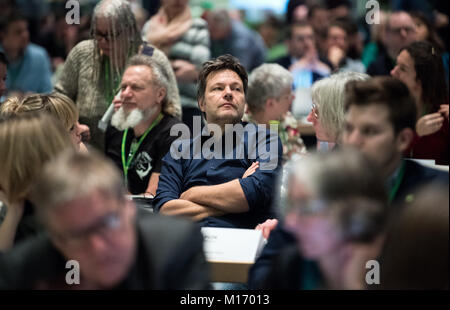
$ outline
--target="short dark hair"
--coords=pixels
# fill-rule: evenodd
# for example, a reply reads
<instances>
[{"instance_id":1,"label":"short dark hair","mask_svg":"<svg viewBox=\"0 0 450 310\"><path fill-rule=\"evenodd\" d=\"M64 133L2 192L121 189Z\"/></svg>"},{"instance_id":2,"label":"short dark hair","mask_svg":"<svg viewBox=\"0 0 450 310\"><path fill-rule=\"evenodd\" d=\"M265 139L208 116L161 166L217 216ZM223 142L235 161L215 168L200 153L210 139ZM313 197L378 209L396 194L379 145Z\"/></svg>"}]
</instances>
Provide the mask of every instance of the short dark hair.
<instances>
[{"instance_id":1,"label":"short dark hair","mask_svg":"<svg viewBox=\"0 0 450 310\"><path fill-rule=\"evenodd\" d=\"M248 76L246 71L238 59L229 54L228 54L217 57L218 58L210 60L203 63L203 66L199 74L197 92L197 100L200 102L204 97L205 92L206 88L206 84L207 78L211 73L224 70L230 70L235 72L241 79L243 84L244 90L244 94L246 94L248 85Z\"/></svg>"},{"instance_id":2,"label":"short dark hair","mask_svg":"<svg viewBox=\"0 0 450 310\"><path fill-rule=\"evenodd\" d=\"M287 34L289 39L293 38L292 37L294 27L295 28L301 28L308 27L312 29L314 33L314 29L313 27L309 22L303 21L301 22L293 22L290 26Z\"/></svg>"},{"instance_id":3,"label":"short dark hair","mask_svg":"<svg viewBox=\"0 0 450 310\"><path fill-rule=\"evenodd\" d=\"M4 53L0 51L0 63L2 63L6 65L10 64L9 63L7 59L5 54Z\"/></svg>"},{"instance_id":4,"label":"short dark hair","mask_svg":"<svg viewBox=\"0 0 450 310\"><path fill-rule=\"evenodd\" d=\"M24 15L17 11L13 11L7 15L1 17L0 20L0 33L2 33L6 32L10 24L17 21L27 21L27 19Z\"/></svg>"},{"instance_id":5,"label":"short dark hair","mask_svg":"<svg viewBox=\"0 0 450 310\"><path fill-rule=\"evenodd\" d=\"M366 106L374 104L380 105L384 105L388 108L389 114L389 119L394 129L394 133L397 134L403 129L408 128L415 130L415 126L417 115L417 109L414 101L407 87L403 82L391 77L375 77L366 81L351 81L346 84L346 96L345 111L347 112L352 105L359 106Z\"/></svg>"},{"instance_id":6,"label":"short dark hair","mask_svg":"<svg viewBox=\"0 0 450 310\"><path fill-rule=\"evenodd\" d=\"M441 54L438 52L438 48L434 46L430 43L425 41L420 41L418 42L414 42L407 46L401 49L399 53L406 50L414 62L414 66L416 73L416 79L421 83L422 89L422 98L419 98L423 101L426 111L419 111L419 113L429 113L437 111L439 109L440 105L448 103L448 92L446 82L444 67Z\"/></svg>"}]
</instances>

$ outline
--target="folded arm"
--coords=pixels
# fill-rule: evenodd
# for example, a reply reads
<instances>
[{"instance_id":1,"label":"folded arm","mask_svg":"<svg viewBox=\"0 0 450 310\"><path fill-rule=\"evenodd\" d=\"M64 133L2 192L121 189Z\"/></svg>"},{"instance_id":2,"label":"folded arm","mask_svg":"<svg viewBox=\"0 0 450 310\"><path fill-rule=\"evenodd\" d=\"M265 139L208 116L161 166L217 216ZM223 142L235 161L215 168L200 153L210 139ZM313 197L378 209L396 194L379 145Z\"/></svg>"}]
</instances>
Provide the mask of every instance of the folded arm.
<instances>
[{"instance_id":1,"label":"folded arm","mask_svg":"<svg viewBox=\"0 0 450 310\"><path fill-rule=\"evenodd\" d=\"M228 213L240 213L249 211L249 206L243 190L237 178L233 180L219 185L201 186L196 186L191 188L182 194L179 198L201 205L216 209Z\"/></svg>"},{"instance_id":2,"label":"folded arm","mask_svg":"<svg viewBox=\"0 0 450 310\"><path fill-rule=\"evenodd\" d=\"M197 203L182 199L175 199L169 201L162 205L159 212L166 215L170 215L177 216L186 217L194 221L199 221L207 217L214 216L221 216L225 214L223 211L207 206L201 205Z\"/></svg>"}]
</instances>

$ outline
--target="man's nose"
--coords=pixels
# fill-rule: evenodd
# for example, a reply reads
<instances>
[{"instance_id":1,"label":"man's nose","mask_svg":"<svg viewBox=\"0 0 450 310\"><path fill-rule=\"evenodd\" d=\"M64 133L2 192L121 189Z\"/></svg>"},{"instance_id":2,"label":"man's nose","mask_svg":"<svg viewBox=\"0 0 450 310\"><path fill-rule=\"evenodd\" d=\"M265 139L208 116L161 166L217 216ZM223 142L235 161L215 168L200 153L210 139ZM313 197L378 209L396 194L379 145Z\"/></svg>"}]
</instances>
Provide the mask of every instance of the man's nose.
<instances>
[{"instance_id":1,"label":"man's nose","mask_svg":"<svg viewBox=\"0 0 450 310\"><path fill-rule=\"evenodd\" d=\"M359 147L362 145L363 140L361 134L357 131L356 130L354 131L348 135L347 142L347 144L352 146Z\"/></svg>"},{"instance_id":2,"label":"man's nose","mask_svg":"<svg viewBox=\"0 0 450 310\"><path fill-rule=\"evenodd\" d=\"M232 91L230 87L228 85L226 88L225 86L224 93L225 91L224 97L225 99L230 100L233 98Z\"/></svg>"}]
</instances>

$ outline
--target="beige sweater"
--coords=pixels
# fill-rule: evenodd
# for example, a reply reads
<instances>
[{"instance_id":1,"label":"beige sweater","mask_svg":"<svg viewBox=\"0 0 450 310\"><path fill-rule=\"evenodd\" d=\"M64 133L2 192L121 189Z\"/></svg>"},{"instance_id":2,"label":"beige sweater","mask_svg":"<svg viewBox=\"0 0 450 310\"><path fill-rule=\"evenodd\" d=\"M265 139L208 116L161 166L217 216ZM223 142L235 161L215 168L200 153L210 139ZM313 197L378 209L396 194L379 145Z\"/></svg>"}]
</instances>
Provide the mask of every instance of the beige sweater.
<instances>
[{"instance_id":1,"label":"beige sweater","mask_svg":"<svg viewBox=\"0 0 450 310\"><path fill-rule=\"evenodd\" d=\"M105 88L102 80L94 81L93 68L94 65L101 65L93 63L94 55L94 44L93 40L87 40L79 43L72 49L67 58L61 75L55 86L55 90L69 96L76 104L79 110L80 116L80 123L88 125L91 133L91 139L90 144L102 151L104 148L104 134L98 127L98 122L106 111L109 105ZM152 57L165 69L169 78L169 82L168 99L178 106L178 116L181 116L181 108L178 90L175 77L169 61L163 52L155 48L154 52ZM100 79L105 78L100 74Z\"/></svg>"}]
</instances>

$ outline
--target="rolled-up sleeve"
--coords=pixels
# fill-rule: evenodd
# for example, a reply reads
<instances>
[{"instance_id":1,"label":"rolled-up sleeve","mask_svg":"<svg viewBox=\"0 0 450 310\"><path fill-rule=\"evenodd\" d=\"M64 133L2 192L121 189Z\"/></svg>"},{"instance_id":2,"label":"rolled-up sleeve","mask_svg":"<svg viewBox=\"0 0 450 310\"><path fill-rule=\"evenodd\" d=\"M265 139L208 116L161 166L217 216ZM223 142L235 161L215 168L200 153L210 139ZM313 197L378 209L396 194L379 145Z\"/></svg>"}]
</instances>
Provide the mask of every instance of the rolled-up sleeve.
<instances>
[{"instance_id":1,"label":"rolled-up sleeve","mask_svg":"<svg viewBox=\"0 0 450 310\"><path fill-rule=\"evenodd\" d=\"M276 135L267 133L266 138L266 146L270 144L269 154L270 154L269 158L261 158L261 156L257 156L256 161L260 161L260 168L254 173L248 177L239 179L240 184L242 188L248 204L250 212L262 208L270 208L274 196L278 178L278 175L281 169L282 151L282 144L280 138ZM264 163L267 164L271 161L273 161L272 169L261 169L261 167ZM272 145L270 143L272 139ZM275 140L277 143L273 143ZM276 148L273 150L270 148ZM269 168L272 165L268 165Z\"/></svg>"},{"instance_id":2,"label":"rolled-up sleeve","mask_svg":"<svg viewBox=\"0 0 450 310\"><path fill-rule=\"evenodd\" d=\"M153 201L154 211L159 212L160 208L167 202L171 200L178 199L182 192L183 184L183 179L182 166L181 159L176 160L172 158L172 157L169 151L163 159L162 167L157 190L156 195Z\"/></svg>"}]
</instances>

